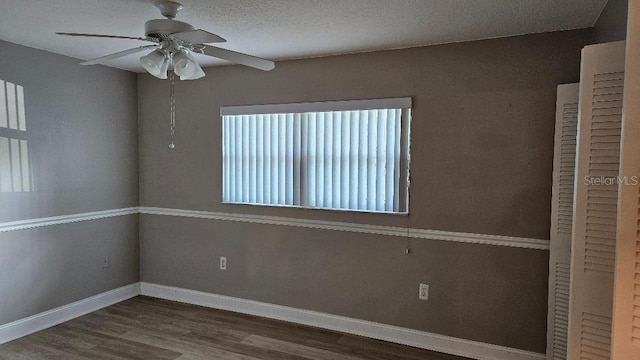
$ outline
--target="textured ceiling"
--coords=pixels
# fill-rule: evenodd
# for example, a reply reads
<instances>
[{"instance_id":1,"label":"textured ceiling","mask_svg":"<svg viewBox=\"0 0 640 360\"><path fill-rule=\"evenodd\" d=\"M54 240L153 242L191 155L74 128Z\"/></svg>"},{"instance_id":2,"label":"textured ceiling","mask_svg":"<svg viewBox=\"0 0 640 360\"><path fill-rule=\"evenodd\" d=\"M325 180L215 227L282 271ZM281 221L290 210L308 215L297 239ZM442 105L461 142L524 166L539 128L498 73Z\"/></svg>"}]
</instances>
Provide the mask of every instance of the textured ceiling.
<instances>
[{"instance_id":1,"label":"textured ceiling","mask_svg":"<svg viewBox=\"0 0 640 360\"><path fill-rule=\"evenodd\" d=\"M274 60L288 59L456 42L533 33L589 27L593 26L607 0L262 0L181 0L185 7L177 19L222 36L228 40L222 47ZM75 32L138 36L144 36L144 21L161 17L151 0L0 0L0 39L85 60L146 44L136 40L75 38L55 35L55 32ZM141 53L108 62L109 66L135 71L143 71L138 62ZM204 66L223 63L199 58Z\"/></svg>"}]
</instances>

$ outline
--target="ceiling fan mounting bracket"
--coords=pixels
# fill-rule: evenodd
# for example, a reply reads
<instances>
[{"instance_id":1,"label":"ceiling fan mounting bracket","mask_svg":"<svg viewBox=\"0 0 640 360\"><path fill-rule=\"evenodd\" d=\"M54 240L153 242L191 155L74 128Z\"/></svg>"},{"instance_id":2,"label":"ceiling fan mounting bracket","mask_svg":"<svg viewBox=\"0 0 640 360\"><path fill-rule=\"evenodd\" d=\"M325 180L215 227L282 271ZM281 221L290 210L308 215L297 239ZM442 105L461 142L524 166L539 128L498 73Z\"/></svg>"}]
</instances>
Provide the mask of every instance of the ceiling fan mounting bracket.
<instances>
[{"instance_id":1,"label":"ceiling fan mounting bracket","mask_svg":"<svg viewBox=\"0 0 640 360\"><path fill-rule=\"evenodd\" d=\"M170 56L183 50L192 50L193 52L194 47L189 44L183 44L178 41L174 39L169 38L165 38L160 42L160 46L157 48L160 50L169 56Z\"/></svg>"},{"instance_id":2,"label":"ceiling fan mounting bracket","mask_svg":"<svg viewBox=\"0 0 640 360\"><path fill-rule=\"evenodd\" d=\"M183 8L183 5L177 2L168 0L160 0L156 1L154 5L159 9L162 15L169 19L174 19L177 15Z\"/></svg>"}]
</instances>

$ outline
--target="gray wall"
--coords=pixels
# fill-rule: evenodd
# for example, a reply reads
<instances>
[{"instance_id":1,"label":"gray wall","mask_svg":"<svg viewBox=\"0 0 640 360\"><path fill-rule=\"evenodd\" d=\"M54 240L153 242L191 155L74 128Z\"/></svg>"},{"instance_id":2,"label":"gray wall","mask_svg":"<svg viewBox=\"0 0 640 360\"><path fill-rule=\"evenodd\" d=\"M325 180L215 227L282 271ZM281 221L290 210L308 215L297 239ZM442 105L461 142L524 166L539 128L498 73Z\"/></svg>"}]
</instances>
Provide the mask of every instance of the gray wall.
<instances>
[{"instance_id":1,"label":"gray wall","mask_svg":"<svg viewBox=\"0 0 640 360\"><path fill-rule=\"evenodd\" d=\"M599 17L593 29L592 43L600 43L624 40L626 40L628 7L628 0L609 0Z\"/></svg>"},{"instance_id":2,"label":"gray wall","mask_svg":"<svg viewBox=\"0 0 640 360\"><path fill-rule=\"evenodd\" d=\"M578 81L581 48L591 40L589 29L401 50L279 62L275 70L267 73L236 66L209 68L205 79L177 84L177 148L168 150L168 83L143 74L138 77L140 146L140 205L150 206L317 219L548 239L556 84ZM407 240L400 238L265 225L147 215L140 215L141 280L342 315L544 353L545 349L548 252L544 251L411 239L412 255L403 254ZM411 216L402 216L259 207L221 204L220 106L231 105L413 96ZM430 302L417 301L418 282L431 284ZM228 271L217 270L219 255L228 257Z\"/></svg>"},{"instance_id":3,"label":"gray wall","mask_svg":"<svg viewBox=\"0 0 640 360\"><path fill-rule=\"evenodd\" d=\"M0 192L0 223L21 220L135 206L138 202L138 176L136 74L103 67L86 67L78 65L79 60L0 41L0 79L24 86L26 119L33 192ZM138 218L130 216L28 230L0 233L0 324L8 322L138 281L139 274L138 249ZM109 268L102 269L102 256L110 256L112 264ZM8 134L1 130L0 137Z\"/></svg>"},{"instance_id":4,"label":"gray wall","mask_svg":"<svg viewBox=\"0 0 640 360\"><path fill-rule=\"evenodd\" d=\"M138 282L139 276L138 215L118 217L51 226L5 233L0 233L0 305L0 324L4 324L83 299L116 288ZM102 256L110 257L110 267L102 268Z\"/></svg>"},{"instance_id":5,"label":"gray wall","mask_svg":"<svg viewBox=\"0 0 640 360\"><path fill-rule=\"evenodd\" d=\"M35 191L28 193L0 193L0 222L134 206L138 203L138 177L136 75L123 71L101 66L80 66L79 60L5 42L0 42L0 79L24 86L27 135L31 156L32 174Z\"/></svg>"}]
</instances>

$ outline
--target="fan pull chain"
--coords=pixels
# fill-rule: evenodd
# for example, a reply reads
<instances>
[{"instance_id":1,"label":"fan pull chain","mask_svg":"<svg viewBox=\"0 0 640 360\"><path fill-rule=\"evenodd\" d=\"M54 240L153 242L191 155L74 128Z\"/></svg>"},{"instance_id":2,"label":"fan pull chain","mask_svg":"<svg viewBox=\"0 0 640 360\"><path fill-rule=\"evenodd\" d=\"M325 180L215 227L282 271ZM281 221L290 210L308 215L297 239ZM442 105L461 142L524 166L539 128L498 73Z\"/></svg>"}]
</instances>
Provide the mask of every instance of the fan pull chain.
<instances>
[{"instance_id":1,"label":"fan pull chain","mask_svg":"<svg viewBox=\"0 0 640 360\"><path fill-rule=\"evenodd\" d=\"M169 71L170 89L170 142L168 146L171 150L175 148L174 140L175 130L175 77L173 71Z\"/></svg>"}]
</instances>

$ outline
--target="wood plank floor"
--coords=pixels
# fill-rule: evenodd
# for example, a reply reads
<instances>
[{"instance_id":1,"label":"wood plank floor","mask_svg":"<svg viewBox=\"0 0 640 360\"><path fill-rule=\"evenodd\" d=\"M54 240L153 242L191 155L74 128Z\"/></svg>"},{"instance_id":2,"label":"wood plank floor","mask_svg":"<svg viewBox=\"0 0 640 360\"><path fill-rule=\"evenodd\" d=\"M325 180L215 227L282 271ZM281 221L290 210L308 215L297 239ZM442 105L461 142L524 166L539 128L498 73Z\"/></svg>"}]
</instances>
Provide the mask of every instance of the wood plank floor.
<instances>
[{"instance_id":1,"label":"wood plank floor","mask_svg":"<svg viewBox=\"0 0 640 360\"><path fill-rule=\"evenodd\" d=\"M67 360L88 359L201 360L209 359L230 360L462 360L463 358L321 329L257 317L146 297L139 296L0 346L0 360L37 360L44 359Z\"/></svg>"}]
</instances>

